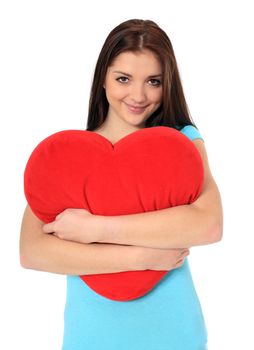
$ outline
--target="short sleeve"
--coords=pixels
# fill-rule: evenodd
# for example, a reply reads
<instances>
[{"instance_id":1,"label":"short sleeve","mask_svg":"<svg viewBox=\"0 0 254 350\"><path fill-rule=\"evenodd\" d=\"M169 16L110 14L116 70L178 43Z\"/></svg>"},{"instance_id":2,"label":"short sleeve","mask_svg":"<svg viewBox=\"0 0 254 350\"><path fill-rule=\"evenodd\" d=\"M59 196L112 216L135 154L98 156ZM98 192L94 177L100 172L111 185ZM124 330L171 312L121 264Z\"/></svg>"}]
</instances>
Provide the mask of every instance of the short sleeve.
<instances>
[{"instance_id":1,"label":"short sleeve","mask_svg":"<svg viewBox=\"0 0 254 350\"><path fill-rule=\"evenodd\" d=\"M181 132L191 140L197 139L201 139L204 143L204 140L199 131L197 128L191 125L188 125L184 127L179 131Z\"/></svg>"}]
</instances>

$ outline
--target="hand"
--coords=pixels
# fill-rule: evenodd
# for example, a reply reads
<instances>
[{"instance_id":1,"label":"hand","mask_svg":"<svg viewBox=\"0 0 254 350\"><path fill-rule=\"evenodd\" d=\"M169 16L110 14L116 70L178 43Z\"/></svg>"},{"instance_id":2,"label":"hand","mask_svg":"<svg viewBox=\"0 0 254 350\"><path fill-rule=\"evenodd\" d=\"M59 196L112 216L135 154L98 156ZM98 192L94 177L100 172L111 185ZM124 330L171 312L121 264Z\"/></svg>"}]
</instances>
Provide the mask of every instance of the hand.
<instances>
[{"instance_id":1,"label":"hand","mask_svg":"<svg viewBox=\"0 0 254 350\"><path fill-rule=\"evenodd\" d=\"M189 255L189 251L187 248L179 249L164 249L150 248L142 247L140 255L139 255L142 260L143 265L144 269L165 271L164 270L170 271L177 268L183 265L185 258Z\"/></svg>"},{"instance_id":2,"label":"hand","mask_svg":"<svg viewBox=\"0 0 254 350\"><path fill-rule=\"evenodd\" d=\"M61 239L83 243L88 243L97 242L99 239L99 233L97 229L96 220L97 216L92 214L88 211L84 209L78 209L68 208L56 216L55 221L44 225L41 229L46 233L51 233Z\"/></svg>"}]
</instances>

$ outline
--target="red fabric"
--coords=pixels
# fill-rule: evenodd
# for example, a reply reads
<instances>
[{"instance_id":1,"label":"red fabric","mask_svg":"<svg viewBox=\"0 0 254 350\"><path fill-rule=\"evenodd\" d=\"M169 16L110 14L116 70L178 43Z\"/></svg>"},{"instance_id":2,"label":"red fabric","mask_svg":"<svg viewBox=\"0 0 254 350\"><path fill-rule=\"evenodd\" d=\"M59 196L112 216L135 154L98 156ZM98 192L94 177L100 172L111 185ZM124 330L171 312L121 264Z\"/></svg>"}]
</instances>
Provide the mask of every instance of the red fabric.
<instances>
[{"instance_id":1,"label":"red fabric","mask_svg":"<svg viewBox=\"0 0 254 350\"><path fill-rule=\"evenodd\" d=\"M122 138L114 145L104 137L93 132L85 130L67 130L58 132L41 141L33 151L28 160L24 175L24 189L26 198L31 208L37 217L46 223L53 221L58 214L67 208L84 208L97 215L119 215L137 213L157 210L179 205L192 203L199 196L203 182L204 170L201 156L193 143L184 135L175 129L164 126L158 126L138 130ZM99 294L112 300L123 301L135 299L149 292L163 277L169 271L160 271L147 270L143 271L129 271L117 273L86 275L80 277L89 287Z\"/></svg>"}]
</instances>

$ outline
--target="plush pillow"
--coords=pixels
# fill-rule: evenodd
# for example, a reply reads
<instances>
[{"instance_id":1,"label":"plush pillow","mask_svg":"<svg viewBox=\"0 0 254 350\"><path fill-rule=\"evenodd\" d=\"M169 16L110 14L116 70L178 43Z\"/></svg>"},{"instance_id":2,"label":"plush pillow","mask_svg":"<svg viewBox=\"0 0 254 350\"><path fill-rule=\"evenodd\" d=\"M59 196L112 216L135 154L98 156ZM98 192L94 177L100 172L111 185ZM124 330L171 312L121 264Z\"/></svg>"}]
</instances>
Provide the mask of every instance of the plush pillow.
<instances>
[{"instance_id":1,"label":"plush pillow","mask_svg":"<svg viewBox=\"0 0 254 350\"><path fill-rule=\"evenodd\" d=\"M184 135L175 129L164 126L158 126L136 130L113 144L103 136L89 130L66 130L55 133L41 141L30 155L24 173L24 190L27 201L35 215L45 223L54 221L56 216L66 208L83 208L96 215L119 215L153 211L180 205L189 204L196 200L200 193L203 182L204 170L201 156L193 143ZM92 289L99 294L112 300L121 301L131 300L142 296L150 291L169 271L144 270L79 276Z\"/></svg>"}]
</instances>

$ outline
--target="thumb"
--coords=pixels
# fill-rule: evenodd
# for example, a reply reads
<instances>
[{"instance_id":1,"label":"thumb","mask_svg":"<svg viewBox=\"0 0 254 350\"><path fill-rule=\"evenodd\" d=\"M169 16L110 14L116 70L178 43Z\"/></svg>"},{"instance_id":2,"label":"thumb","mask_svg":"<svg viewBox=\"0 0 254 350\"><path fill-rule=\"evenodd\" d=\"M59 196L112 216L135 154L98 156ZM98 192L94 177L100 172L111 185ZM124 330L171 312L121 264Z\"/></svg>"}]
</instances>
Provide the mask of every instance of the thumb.
<instances>
[{"instance_id":1,"label":"thumb","mask_svg":"<svg viewBox=\"0 0 254 350\"><path fill-rule=\"evenodd\" d=\"M55 220L58 220L63 214L63 212L59 213L55 218Z\"/></svg>"},{"instance_id":2,"label":"thumb","mask_svg":"<svg viewBox=\"0 0 254 350\"><path fill-rule=\"evenodd\" d=\"M53 224L51 223L49 223L42 226L42 228L43 232L46 233L50 233L54 232L53 229Z\"/></svg>"}]
</instances>

